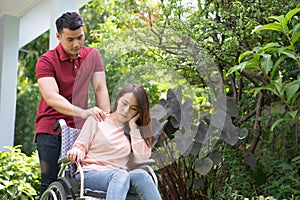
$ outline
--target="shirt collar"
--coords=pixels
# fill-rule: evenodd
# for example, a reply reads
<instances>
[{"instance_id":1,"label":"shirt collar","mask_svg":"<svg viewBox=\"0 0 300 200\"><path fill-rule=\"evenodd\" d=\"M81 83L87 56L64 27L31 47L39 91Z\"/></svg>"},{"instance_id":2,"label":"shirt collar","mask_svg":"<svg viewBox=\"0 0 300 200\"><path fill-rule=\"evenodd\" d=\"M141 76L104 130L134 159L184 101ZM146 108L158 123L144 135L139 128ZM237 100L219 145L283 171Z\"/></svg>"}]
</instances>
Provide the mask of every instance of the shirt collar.
<instances>
[{"instance_id":1,"label":"shirt collar","mask_svg":"<svg viewBox=\"0 0 300 200\"><path fill-rule=\"evenodd\" d=\"M56 49L57 49L59 56L60 60L62 61L71 60L70 56L65 52L61 44L62 43L59 43ZM81 50L77 57L75 58L83 58L85 56L85 52L82 51L82 48Z\"/></svg>"}]
</instances>

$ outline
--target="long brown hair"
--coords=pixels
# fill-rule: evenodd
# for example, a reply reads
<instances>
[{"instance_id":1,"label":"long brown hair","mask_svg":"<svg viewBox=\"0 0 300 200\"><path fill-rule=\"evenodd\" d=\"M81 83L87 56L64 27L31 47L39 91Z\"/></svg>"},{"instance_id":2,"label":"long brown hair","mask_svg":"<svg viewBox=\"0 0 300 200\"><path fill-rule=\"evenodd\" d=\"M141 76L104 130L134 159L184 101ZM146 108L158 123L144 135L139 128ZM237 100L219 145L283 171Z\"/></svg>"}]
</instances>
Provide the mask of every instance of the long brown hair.
<instances>
[{"instance_id":1,"label":"long brown hair","mask_svg":"<svg viewBox=\"0 0 300 200\"><path fill-rule=\"evenodd\" d=\"M133 93L134 97L136 98L138 109L140 116L138 120L136 122L140 131L142 137L145 141L148 146L151 147L153 142L154 138L152 131L151 124L150 109L148 97L146 92L144 88L141 86L134 84L127 84L119 93L116 98L115 102L112 108L112 112L115 112L117 109L119 99L125 94L128 93ZM129 136L130 129L128 123L128 122L125 125L125 134L126 132Z\"/></svg>"}]
</instances>

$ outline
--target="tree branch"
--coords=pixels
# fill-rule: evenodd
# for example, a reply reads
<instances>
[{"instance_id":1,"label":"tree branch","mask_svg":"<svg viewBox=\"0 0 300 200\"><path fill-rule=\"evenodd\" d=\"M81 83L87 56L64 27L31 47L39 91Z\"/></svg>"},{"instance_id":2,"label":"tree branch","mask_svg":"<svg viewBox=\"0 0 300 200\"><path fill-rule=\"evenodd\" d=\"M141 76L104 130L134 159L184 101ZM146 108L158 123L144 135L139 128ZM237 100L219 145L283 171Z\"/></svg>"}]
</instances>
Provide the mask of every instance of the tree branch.
<instances>
[{"instance_id":1,"label":"tree branch","mask_svg":"<svg viewBox=\"0 0 300 200\"><path fill-rule=\"evenodd\" d=\"M258 98L255 111L256 113L255 121L253 131L253 137L250 146L249 151L253 153L254 153L255 150L258 142L259 141L260 133L260 122L259 117L261 116L261 112L263 99L263 93L260 93Z\"/></svg>"}]
</instances>

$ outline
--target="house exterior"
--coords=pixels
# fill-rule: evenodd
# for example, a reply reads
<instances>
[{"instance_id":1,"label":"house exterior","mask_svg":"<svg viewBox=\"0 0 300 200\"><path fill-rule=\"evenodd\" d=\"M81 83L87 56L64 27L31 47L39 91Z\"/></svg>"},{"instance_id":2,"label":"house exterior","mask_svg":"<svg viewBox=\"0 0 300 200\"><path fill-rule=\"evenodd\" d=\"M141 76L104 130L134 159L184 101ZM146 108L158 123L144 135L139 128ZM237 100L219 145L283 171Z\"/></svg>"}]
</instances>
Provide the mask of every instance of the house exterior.
<instances>
[{"instance_id":1,"label":"house exterior","mask_svg":"<svg viewBox=\"0 0 300 200\"><path fill-rule=\"evenodd\" d=\"M4 146L13 146L14 140L15 114L16 110L17 84L18 58L18 53L21 48L45 32L50 29L50 44L49 49L54 48L58 42L55 36L56 29L55 26L55 20L63 13L67 11L77 11L91 0L0 0L0 134L1 138L0 143L0 151L5 151Z\"/></svg>"}]
</instances>

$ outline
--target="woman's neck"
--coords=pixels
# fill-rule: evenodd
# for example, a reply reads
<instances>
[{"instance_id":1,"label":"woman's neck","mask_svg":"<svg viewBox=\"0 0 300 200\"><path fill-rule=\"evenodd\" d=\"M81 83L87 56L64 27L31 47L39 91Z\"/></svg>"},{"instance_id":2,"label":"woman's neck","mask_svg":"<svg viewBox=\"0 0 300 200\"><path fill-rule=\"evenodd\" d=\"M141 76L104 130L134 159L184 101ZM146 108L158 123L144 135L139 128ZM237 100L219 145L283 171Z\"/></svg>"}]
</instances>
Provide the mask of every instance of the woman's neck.
<instances>
[{"instance_id":1,"label":"woman's neck","mask_svg":"<svg viewBox=\"0 0 300 200\"><path fill-rule=\"evenodd\" d=\"M120 121L116 113L113 113L109 115L108 118L117 126L124 126L124 123Z\"/></svg>"}]
</instances>

